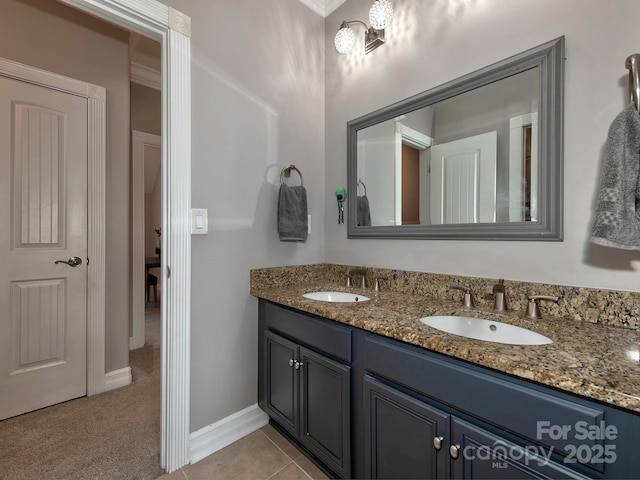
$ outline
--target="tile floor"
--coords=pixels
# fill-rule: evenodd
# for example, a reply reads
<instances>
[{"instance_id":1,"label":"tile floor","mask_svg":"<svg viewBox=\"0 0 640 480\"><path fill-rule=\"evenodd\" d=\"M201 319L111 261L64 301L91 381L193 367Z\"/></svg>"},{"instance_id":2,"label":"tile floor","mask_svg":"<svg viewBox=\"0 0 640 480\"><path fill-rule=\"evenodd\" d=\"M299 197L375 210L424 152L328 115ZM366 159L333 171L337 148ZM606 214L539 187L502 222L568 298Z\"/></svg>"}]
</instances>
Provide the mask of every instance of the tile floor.
<instances>
[{"instance_id":1,"label":"tile floor","mask_svg":"<svg viewBox=\"0 0 640 480\"><path fill-rule=\"evenodd\" d=\"M260 429L202 460L194 464L186 466L172 473L161 476L158 480L319 480L329 478L321 471L294 446L270 425L266 425Z\"/></svg>"}]
</instances>

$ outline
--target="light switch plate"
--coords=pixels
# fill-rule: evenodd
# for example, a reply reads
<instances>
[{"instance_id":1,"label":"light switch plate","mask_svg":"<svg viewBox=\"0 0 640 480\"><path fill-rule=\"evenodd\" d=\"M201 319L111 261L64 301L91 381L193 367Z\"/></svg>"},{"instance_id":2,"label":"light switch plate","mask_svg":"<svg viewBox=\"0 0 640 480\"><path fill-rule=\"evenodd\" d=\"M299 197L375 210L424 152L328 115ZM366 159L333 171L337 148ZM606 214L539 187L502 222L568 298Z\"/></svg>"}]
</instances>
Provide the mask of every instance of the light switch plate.
<instances>
[{"instance_id":1,"label":"light switch plate","mask_svg":"<svg viewBox=\"0 0 640 480\"><path fill-rule=\"evenodd\" d=\"M208 209L203 209L191 208L191 234L197 235L206 234L208 233Z\"/></svg>"}]
</instances>

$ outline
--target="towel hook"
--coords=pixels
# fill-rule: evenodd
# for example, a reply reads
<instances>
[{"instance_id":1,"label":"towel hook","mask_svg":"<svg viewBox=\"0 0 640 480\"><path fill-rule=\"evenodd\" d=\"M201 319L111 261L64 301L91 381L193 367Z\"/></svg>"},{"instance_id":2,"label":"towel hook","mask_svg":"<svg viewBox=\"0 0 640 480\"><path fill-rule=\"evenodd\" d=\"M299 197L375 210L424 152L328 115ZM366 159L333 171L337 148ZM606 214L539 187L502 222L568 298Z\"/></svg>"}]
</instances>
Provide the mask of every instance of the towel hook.
<instances>
[{"instance_id":1,"label":"towel hook","mask_svg":"<svg viewBox=\"0 0 640 480\"><path fill-rule=\"evenodd\" d=\"M300 178L301 184L302 187L304 183L303 178L301 171L294 165L292 163L291 165L282 169L280 175L280 183L283 184L284 182L284 178L290 178L292 170L295 170L298 174Z\"/></svg>"},{"instance_id":2,"label":"towel hook","mask_svg":"<svg viewBox=\"0 0 640 480\"><path fill-rule=\"evenodd\" d=\"M640 110L640 73L639 69L640 65L640 54L632 54L625 60L625 66L629 71L629 81L630 99L635 105L636 109Z\"/></svg>"},{"instance_id":3,"label":"towel hook","mask_svg":"<svg viewBox=\"0 0 640 480\"><path fill-rule=\"evenodd\" d=\"M357 186L363 185L362 186L364 190L364 194L366 197L367 193L366 186L362 180L360 179L358 179L358 183Z\"/></svg>"}]
</instances>

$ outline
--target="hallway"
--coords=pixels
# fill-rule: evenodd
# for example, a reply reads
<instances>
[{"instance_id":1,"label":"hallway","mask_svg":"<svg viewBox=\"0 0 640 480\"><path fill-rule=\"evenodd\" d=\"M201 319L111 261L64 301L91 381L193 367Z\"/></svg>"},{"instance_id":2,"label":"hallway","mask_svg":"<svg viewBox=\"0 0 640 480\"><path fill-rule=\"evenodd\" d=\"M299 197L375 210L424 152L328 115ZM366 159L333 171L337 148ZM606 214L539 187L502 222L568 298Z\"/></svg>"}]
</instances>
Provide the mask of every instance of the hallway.
<instances>
[{"instance_id":1,"label":"hallway","mask_svg":"<svg viewBox=\"0 0 640 480\"><path fill-rule=\"evenodd\" d=\"M23 415L0 422L0 480L70 479L154 479L162 473L159 462L160 436L160 309L146 309L146 342L144 347L130 352L130 362L133 380L128 386L91 397L84 397Z\"/></svg>"}]
</instances>

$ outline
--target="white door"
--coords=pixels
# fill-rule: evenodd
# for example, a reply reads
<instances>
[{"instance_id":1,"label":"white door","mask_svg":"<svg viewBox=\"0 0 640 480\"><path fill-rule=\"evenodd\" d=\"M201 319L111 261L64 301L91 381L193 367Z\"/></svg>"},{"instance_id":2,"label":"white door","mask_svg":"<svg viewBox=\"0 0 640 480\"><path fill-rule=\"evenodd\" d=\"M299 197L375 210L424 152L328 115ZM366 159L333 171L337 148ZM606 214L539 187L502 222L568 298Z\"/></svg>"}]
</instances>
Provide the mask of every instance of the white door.
<instances>
[{"instance_id":1,"label":"white door","mask_svg":"<svg viewBox=\"0 0 640 480\"><path fill-rule=\"evenodd\" d=\"M431 224L490 223L496 221L496 172L497 150L497 132L494 131L479 135L431 146L431 170L430 181L431 191L430 199Z\"/></svg>"},{"instance_id":2,"label":"white door","mask_svg":"<svg viewBox=\"0 0 640 480\"><path fill-rule=\"evenodd\" d=\"M87 99L55 90L0 76L0 420L13 416L81 396L86 394L87 198ZM73 256L83 262L76 266L55 262L61 260L67 262Z\"/></svg>"}]
</instances>

